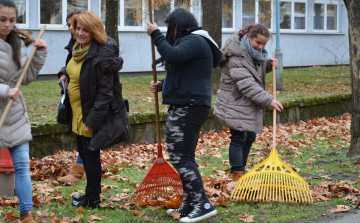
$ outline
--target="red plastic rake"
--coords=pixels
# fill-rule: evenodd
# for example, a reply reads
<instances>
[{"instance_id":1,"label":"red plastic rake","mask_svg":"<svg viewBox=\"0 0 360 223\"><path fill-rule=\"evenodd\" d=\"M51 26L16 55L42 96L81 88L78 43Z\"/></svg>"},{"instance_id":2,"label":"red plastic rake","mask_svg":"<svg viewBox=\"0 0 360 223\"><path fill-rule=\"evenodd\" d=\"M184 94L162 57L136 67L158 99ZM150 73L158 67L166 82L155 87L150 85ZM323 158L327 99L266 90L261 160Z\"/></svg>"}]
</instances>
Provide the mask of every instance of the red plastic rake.
<instances>
[{"instance_id":1,"label":"red plastic rake","mask_svg":"<svg viewBox=\"0 0 360 223\"><path fill-rule=\"evenodd\" d=\"M158 95L159 94L155 93L155 102L156 118L158 150L156 162L152 166L148 173L143 180L132 196L131 201L144 201L156 199L160 197L165 198L169 198L171 195L175 197L179 198L183 196L182 183L179 175L169 163L163 158L161 141L160 136L159 114ZM152 58L153 78L155 84L157 81L156 70L154 41L151 40L152 54ZM150 22L153 23L152 12L152 5L151 0L147 0L149 1L149 10ZM169 187L173 187L172 191Z\"/></svg>"}]
</instances>

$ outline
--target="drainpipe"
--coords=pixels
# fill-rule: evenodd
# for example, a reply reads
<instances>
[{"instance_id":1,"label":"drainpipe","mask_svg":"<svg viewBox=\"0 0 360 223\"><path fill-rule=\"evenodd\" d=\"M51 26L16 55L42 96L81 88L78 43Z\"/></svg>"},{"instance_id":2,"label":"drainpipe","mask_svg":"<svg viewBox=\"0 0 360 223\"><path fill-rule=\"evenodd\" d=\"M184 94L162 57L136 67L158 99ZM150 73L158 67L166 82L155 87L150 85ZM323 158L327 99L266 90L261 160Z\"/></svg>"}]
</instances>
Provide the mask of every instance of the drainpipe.
<instances>
[{"instance_id":1,"label":"drainpipe","mask_svg":"<svg viewBox=\"0 0 360 223\"><path fill-rule=\"evenodd\" d=\"M275 58L278 60L279 64L278 68L276 70L276 90L279 91L284 91L283 82L283 55L281 51L280 44L280 0L276 0L276 41Z\"/></svg>"}]
</instances>

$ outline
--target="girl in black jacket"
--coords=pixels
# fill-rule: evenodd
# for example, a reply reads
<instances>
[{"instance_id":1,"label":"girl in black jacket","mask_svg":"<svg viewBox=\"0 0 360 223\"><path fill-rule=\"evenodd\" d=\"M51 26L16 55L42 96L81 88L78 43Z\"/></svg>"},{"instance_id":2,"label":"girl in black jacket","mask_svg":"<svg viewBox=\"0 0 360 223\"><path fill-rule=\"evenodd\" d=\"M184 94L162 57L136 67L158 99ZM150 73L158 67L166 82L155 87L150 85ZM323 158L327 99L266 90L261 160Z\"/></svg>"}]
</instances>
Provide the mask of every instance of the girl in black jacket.
<instances>
[{"instance_id":1,"label":"girl in black jacket","mask_svg":"<svg viewBox=\"0 0 360 223\"><path fill-rule=\"evenodd\" d=\"M203 183L195 161L195 150L201 128L208 116L211 105L211 83L212 67L216 68L220 61L221 57L221 53L216 44L206 31L199 27L193 15L184 9L180 8L172 12L168 17L166 21L168 29L166 38L163 36L155 23L148 23L148 34L152 37L163 62L165 63L167 74L165 80L154 83L152 82L150 86L153 93L160 91L163 93L163 104L170 104L167 116L166 129L166 143L170 161L176 169L181 178L183 186L184 197L182 205L177 209L170 209L166 212L169 214L174 211L180 212L181 216L180 222L196 222L210 217L216 214L216 210L212 207L205 193Z\"/></svg>"}]
</instances>

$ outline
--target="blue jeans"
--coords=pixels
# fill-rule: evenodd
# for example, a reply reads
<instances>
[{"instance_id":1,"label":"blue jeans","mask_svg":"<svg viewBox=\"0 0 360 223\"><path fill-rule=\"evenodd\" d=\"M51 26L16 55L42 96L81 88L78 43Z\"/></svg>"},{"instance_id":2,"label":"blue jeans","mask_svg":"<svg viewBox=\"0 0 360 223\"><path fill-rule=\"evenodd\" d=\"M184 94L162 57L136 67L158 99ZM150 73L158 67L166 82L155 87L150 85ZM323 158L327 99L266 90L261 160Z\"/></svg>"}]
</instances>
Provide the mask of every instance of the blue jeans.
<instances>
[{"instance_id":1,"label":"blue jeans","mask_svg":"<svg viewBox=\"0 0 360 223\"><path fill-rule=\"evenodd\" d=\"M12 158L15 169L15 190L19 200L20 213L26 212L30 210L34 210L32 204L32 188L30 172L29 149L29 142L10 148L8 148Z\"/></svg>"},{"instance_id":2,"label":"blue jeans","mask_svg":"<svg viewBox=\"0 0 360 223\"><path fill-rule=\"evenodd\" d=\"M79 154L76 162L76 163L82 165L84 165L82 160Z\"/></svg>"},{"instance_id":3,"label":"blue jeans","mask_svg":"<svg viewBox=\"0 0 360 223\"><path fill-rule=\"evenodd\" d=\"M229 148L229 159L231 168L231 172L238 171L242 171L246 170L244 168L246 165L249 153L253 142L255 141L256 137L256 133L252 132L244 132L231 129L230 128L231 138L231 142Z\"/></svg>"}]
</instances>

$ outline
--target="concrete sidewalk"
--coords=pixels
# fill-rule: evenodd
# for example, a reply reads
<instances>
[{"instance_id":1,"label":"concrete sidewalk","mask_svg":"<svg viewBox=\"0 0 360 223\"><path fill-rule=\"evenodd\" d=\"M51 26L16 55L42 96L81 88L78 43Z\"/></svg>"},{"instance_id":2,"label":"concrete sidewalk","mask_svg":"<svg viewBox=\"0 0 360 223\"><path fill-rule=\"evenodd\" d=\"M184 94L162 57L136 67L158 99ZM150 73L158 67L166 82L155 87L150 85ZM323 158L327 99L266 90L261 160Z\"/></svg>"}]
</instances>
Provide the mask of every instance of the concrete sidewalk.
<instances>
[{"instance_id":1,"label":"concrete sidewalk","mask_svg":"<svg viewBox=\"0 0 360 223\"><path fill-rule=\"evenodd\" d=\"M344 217L337 219L326 221L319 222L322 223L359 223L360 221L360 211L357 211L356 214L349 214L344 216Z\"/></svg>"}]
</instances>

